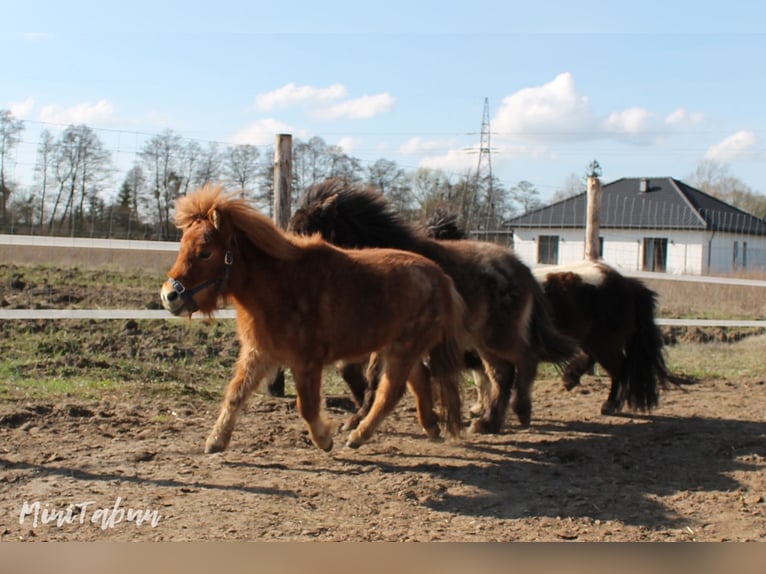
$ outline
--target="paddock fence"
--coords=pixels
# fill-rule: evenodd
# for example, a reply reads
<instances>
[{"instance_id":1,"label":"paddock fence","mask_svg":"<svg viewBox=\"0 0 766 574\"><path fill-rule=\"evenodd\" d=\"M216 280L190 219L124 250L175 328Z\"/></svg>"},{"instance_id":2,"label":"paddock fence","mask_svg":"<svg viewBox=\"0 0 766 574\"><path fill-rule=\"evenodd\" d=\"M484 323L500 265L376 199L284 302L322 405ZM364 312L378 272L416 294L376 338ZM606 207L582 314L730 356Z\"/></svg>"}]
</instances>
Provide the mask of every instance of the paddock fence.
<instances>
[{"instance_id":1,"label":"paddock fence","mask_svg":"<svg viewBox=\"0 0 766 574\"><path fill-rule=\"evenodd\" d=\"M0 265L27 265L33 263L43 263L61 265L73 264L86 266L111 265L121 268L129 267L156 270L158 274L167 270L174 260L179 244L175 242L67 237L9 235L0 233ZM157 319L178 320L162 309L10 309L0 307L0 320L120 319L124 320ZM766 280L734 277L688 275L620 270L625 275L644 280L682 282L700 284L740 286L759 289L766 288ZM682 319L657 317L658 325L690 327L703 327L766 328L766 319ZM217 319L232 319L237 317L233 309L223 309L214 314ZM766 301L766 290L762 295Z\"/></svg>"}]
</instances>

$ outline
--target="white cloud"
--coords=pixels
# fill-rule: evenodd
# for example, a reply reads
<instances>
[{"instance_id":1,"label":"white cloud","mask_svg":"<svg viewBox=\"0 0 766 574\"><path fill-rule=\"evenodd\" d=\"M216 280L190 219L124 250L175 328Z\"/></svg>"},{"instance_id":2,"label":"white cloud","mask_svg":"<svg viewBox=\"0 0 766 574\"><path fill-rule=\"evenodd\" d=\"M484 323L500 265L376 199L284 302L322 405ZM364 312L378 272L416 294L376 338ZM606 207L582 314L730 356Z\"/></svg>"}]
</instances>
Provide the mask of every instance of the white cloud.
<instances>
[{"instance_id":1,"label":"white cloud","mask_svg":"<svg viewBox=\"0 0 766 574\"><path fill-rule=\"evenodd\" d=\"M449 172L461 173L469 169L475 169L478 161L478 156L469 152L464 149L453 149L444 154L437 156L429 156L424 158L419 161L418 166L433 169L440 169Z\"/></svg>"},{"instance_id":2,"label":"white cloud","mask_svg":"<svg viewBox=\"0 0 766 574\"><path fill-rule=\"evenodd\" d=\"M680 129L700 124L704 119L704 114L689 111L680 107L663 118L660 114L639 106L613 111L601 117L592 111L589 98L578 91L572 74L564 71L551 81L542 85L522 89L504 98L501 106L492 122L492 131L497 134L496 140L518 140L533 141L547 144L608 138L642 144L657 141Z\"/></svg>"},{"instance_id":3,"label":"white cloud","mask_svg":"<svg viewBox=\"0 0 766 574\"><path fill-rule=\"evenodd\" d=\"M455 146L456 144L455 140L426 140L420 137L414 137L407 141L399 148L399 152L406 155L423 153L441 149L448 149Z\"/></svg>"},{"instance_id":4,"label":"white cloud","mask_svg":"<svg viewBox=\"0 0 766 574\"><path fill-rule=\"evenodd\" d=\"M318 88L306 85L298 86L293 83L288 84L270 92L256 95L255 106L258 111L267 111L289 107L299 104L321 104L336 101L346 96L347 91L344 85L336 83L326 88Z\"/></svg>"},{"instance_id":5,"label":"white cloud","mask_svg":"<svg viewBox=\"0 0 766 574\"><path fill-rule=\"evenodd\" d=\"M42 108L39 115L41 121L48 123L67 125L80 124L89 124L107 121L111 119L113 115L113 105L106 100L101 100L93 104L84 102L68 108L63 108L56 105L49 105Z\"/></svg>"},{"instance_id":6,"label":"white cloud","mask_svg":"<svg viewBox=\"0 0 766 574\"><path fill-rule=\"evenodd\" d=\"M9 102L8 106L11 113L15 118L24 118L29 115L34 107L34 100L30 97L22 102Z\"/></svg>"},{"instance_id":7,"label":"white cloud","mask_svg":"<svg viewBox=\"0 0 766 574\"><path fill-rule=\"evenodd\" d=\"M704 121L704 114L697 112L690 112L683 108L678 108L665 117L665 123L670 126L677 127L681 127L689 125L698 125Z\"/></svg>"},{"instance_id":8,"label":"white cloud","mask_svg":"<svg viewBox=\"0 0 766 574\"><path fill-rule=\"evenodd\" d=\"M267 118L258 121L247 126L232 135L229 143L236 144L267 145L274 145L276 134L285 133L289 133L301 138L306 135L292 126L291 126L272 118Z\"/></svg>"},{"instance_id":9,"label":"white cloud","mask_svg":"<svg viewBox=\"0 0 766 574\"><path fill-rule=\"evenodd\" d=\"M310 116L324 120L349 119L366 119L391 110L396 100L388 93L383 93L372 95L365 95L358 98L347 98L347 88L341 84L337 83L325 88L289 83L275 90L257 95L255 99L255 109L259 111L267 111L297 106L302 106L307 109Z\"/></svg>"},{"instance_id":10,"label":"white cloud","mask_svg":"<svg viewBox=\"0 0 766 574\"><path fill-rule=\"evenodd\" d=\"M656 115L640 107L633 107L622 111L613 112L608 116L603 125L607 132L619 135L639 136L649 131L655 131L652 125L656 123Z\"/></svg>"},{"instance_id":11,"label":"white cloud","mask_svg":"<svg viewBox=\"0 0 766 574\"><path fill-rule=\"evenodd\" d=\"M323 106L316 109L313 114L321 119L332 120L344 118L353 119L366 119L391 110L394 106L395 100L390 94L386 93L379 94L370 96L366 95L359 98L346 100L329 106Z\"/></svg>"},{"instance_id":12,"label":"white cloud","mask_svg":"<svg viewBox=\"0 0 766 574\"><path fill-rule=\"evenodd\" d=\"M705 159L715 160L725 162L741 159L750 155L756 147L758 142L757 136L752 131L742 130L726 138L721 142L710 147L705 154Z\"/></svg>"},{"instance_id":13,"label":"white cloud","mask_svg":"<svg viewBox=\"0 0 766 574\"><path fill-rule=\"evenodd\" d=\"M357 138L349 137L343 137L336 144L344 153L349 154L359 147L361 140Z\"/></svg>"},{"instance_id":14,"label":"white cloud","mask_svg":"<svg viewBox=\"0 0 766 574\"><path fill-rule=\"evenodd\" d=\"M517 137L540 141L556 141L578 139L592 137L597 123L591 110L588 98L578 93L571 73L566 72L560 74L550 82L536 87L525 88L505 97L492 123L492 130L509 137Z\"/></svg>"}]
</instances>

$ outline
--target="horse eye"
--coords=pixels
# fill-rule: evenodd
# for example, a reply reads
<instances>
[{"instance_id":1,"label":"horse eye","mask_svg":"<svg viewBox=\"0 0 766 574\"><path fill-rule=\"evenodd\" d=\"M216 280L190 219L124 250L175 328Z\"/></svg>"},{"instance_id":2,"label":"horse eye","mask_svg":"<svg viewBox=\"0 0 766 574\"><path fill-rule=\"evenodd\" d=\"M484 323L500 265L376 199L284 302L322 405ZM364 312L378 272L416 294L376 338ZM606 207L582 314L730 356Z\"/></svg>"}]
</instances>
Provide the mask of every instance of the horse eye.
<instances>
[{"instance_id":1,"label":"horse eye","mask_svg":"<svg viewBox=\"0 0 766 574\"><path fill-rule=\"evenodd\" d=\"M199 259L205 260L210 258L211 256L211 252L207 251L200 251L198 255Z\"/></svg>"}]
</instances>

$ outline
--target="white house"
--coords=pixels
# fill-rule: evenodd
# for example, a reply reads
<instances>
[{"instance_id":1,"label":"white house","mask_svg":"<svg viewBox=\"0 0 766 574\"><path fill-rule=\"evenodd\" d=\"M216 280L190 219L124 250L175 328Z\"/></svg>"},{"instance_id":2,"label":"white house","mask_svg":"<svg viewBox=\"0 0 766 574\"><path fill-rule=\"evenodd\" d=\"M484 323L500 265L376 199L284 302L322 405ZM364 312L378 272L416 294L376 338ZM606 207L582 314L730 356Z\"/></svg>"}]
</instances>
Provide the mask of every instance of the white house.
<instances>
[{"instance_id":1,"label":"white house","mask_svg":"<svg viewBox=\"0 0 766 574\"><path fill-rule=\"evenodd\" d=\"M673 178L622 178L602 186L600 230L600 251L604 260L617 268L687 274L728 273L754 269L766 270L766 222ZM584 256L587 194L583 193L510 220L506 225L513 231L513 246L520 258L531 267L537 264L562 264L581 260Z\"/></svg>"}]
</instances>

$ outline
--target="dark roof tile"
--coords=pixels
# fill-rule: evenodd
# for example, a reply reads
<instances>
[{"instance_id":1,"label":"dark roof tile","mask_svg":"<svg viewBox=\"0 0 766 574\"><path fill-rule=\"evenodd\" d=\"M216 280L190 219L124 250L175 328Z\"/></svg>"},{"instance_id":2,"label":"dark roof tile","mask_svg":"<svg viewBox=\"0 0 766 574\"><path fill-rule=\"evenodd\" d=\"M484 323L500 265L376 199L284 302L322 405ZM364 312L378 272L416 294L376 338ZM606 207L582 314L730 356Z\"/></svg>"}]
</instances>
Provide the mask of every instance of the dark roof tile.
<instances>
[{"instance_id":1,"label":"dark roof tile","mask_svg":"<svg viewBox=\"0 0 766 574\"><path fill-rule=\"evenodd\" d=\"M673 178L661 177L657 178L622 178L602 186L601 228L641 228L715 231L754 235L766 235L766 222L754 216ZM538 209L508 221L506 226L512 228L546 227L551 228L584 228L587 210L587 193L580 194Z\"/></svg>"}]
</instances>

